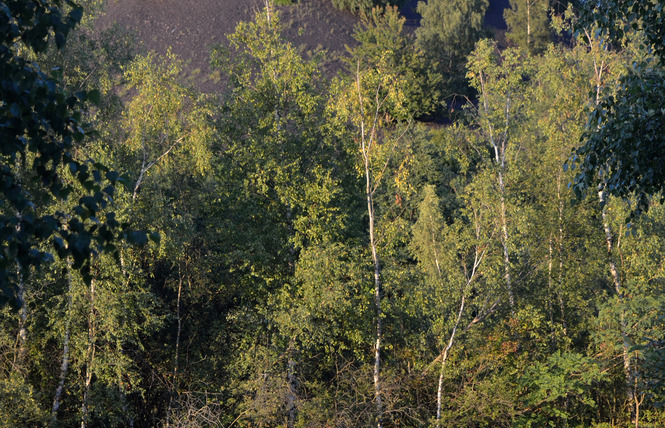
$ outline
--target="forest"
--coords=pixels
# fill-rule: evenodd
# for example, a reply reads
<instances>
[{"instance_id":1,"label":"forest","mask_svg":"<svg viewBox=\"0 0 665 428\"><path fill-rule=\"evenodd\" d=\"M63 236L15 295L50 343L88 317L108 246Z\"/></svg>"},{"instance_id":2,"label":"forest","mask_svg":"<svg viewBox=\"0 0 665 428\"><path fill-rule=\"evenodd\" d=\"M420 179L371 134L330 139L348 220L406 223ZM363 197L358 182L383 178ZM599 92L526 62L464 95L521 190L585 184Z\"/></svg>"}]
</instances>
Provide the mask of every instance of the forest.
<instances>
[{"instance_id":1,"label":"forest","mask_svg":"<svg viewBox=\"0 0 665 428\"><path fill-rule=\"evenodd\" d=\"M432 0L418 3L419 26L408 32L396 3L385 0L331 0L357 17L353 44L340 59L344 67L333 73L323 70L324 52L303 52L283 36L282 9L296 2L271 0L208 53L224 89L202 92L185 72L187 63L174 54L142 53L131 33L117 27L97 32L94 21L104 13L104 0L0 0L0 427L665 427L665 24L665 0L512 0L504 13L507 30L498 34L483 23L489 0Z\"/></svg>"}]
</instances>

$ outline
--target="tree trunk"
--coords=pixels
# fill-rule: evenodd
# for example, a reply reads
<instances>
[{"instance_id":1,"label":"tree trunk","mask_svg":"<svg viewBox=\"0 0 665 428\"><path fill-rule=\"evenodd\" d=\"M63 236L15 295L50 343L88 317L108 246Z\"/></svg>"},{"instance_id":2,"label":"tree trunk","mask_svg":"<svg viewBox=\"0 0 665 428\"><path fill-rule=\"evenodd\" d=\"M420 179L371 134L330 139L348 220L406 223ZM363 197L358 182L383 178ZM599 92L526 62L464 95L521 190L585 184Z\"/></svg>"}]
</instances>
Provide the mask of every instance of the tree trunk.
<instances>
[{"instance_id":1,"label":"tree trunk","mask_svg":"<svg viewBox=\"0 0 665 428\"><path fill-rule=\"evenodd\" d=\"M462 316L464 310L465 304L465 295L463 294L460 306L456 320L447 345L444 349L442 353L442 358L441 365L438 388L437 397L437 415L436 419L437 423L437 427L439 427L441 422L442 392L442 386L443 382L444 370L447 359L449 352L453 345L458 326Z\"/></svg>"},{"instance_id":2,"label":"tree trunk","mask_svg":"<svg viewBox=\"0 0 665 428\"><path fill-rule=\"evenodd\" d=\"M26 288L24 280L23 270L20 262L16 259L17 270L18 286L17 301L19 308L19 324L17 342L17 346L14 357L14 370L22 371L24 367L27 348L27 324L28 312L25 297L26 299Z\"/></svg>"},{"instance_id":3,"label":"tree trunk","mask_svg":"<svg viewBox=\"0 0 665 428\"><path fill-rule=\"evenodd\" d=\"M58 385L55 392L51 417L51 425L55 425L57 421L57 415L61 402L62 394L68 371L69 359L70 321L71 323L70 313L72 302L72 287L71 264L68 260L68 292L67 299L66 322L64 339L63 344L63 352Z\"/></svg>"},{"instance_id":4,"label":"tree trunk","mask_svg":"<svg viewBox=\"0 0 665 428\"><path fill-rule=\"evenodd\" d=\"M380 357L382 333L381 287L380 272L380 264L375 239L375 224L374 211L368 159L365 163L366 174L367 198L369 220L369 225L370 243L374 266L374 284L375 286L374 295L376 314L375 358L373 375L375 391L375 399L377 410L377 424L378 428L382 428L382 406L380 376Z\"/></svg>"},{"instance_id":5,"label":"tree trunk","mask_svg":"<svg viewBox=\"0 0 665 428\"><path fill-rule=\"evenodd\" d=\"M96 334L95 311L95 281L93 278L90 283L89 297L90 301L88 324L88 347L86 359L86 365L84 381L84 386L82 406L82 417L81 428L86 428L89 417L88 413L89 403L89 395L93 373L93 366L96 348Z\"/></svg>"},{"instance_id":6,"label":"tree trunk","mask_svg":"<svg viewBox=\"0 0 665 428\"><path fill-rule=\"evenodd\" d=\"M530 21L531 13L530 15L531 5L531 0L527 0L526 2L527 10L527 47L530 53L531 51L531 43L530 39L531 35L531 25Z\"/></svg>"},{"instance_id":7,"label":"tree trunk","mask_svg":"<svg viewBox=\"0 0 665 428\"><path fill-rule=\"evenodd\" d=\"M601 189L599 192L599 198L602 208L601 212L608 256L608 260L609 268L615 291L619 301L619 305L623 308L626 299L620 275L614 259L613 248L613 236L607 212L607 204L605 190ZM620 333L622 340L622 353L624 373L626 381L626 387L627 397L631 405L631 417L636 418L635 411L637 407L637 400L636 391L634 388L635 379L632 372L629 350L630 350L630 342L627 332L628 328L626 318L625 309L622 309L620 316Z\"/></svg>"},{"instance_id":8,"label":"tree trunk","mask_svg":"<svg viewBox=\"0 0 665 428\"><path fill-rule=\"evenodd\" d=\"M504 259L504 275L510 308L512 317L515 317L515 301L512 288L511 272L509 248L509 237L507 223L506 194L504 179L504 175L506 167L506 153L508 142L507 132L510 119L511 100L510 95L506 95L505 113L505 130L502 135L496 137L493 125L490 120L489 108L487 102L487 95L485 92L485 79L481 72L480 79L484 111L488 121L486 132L494 152L495 160L498 166L498 179L500 198L501 245L502 244Z\"/></svg>"},{"instance_id":9,"label":"tree trunk","mask_svg":"<svg viewBox=\"0 0 665 428\"><path fill-rule=\"evenodd\" d=\"M553 300L554 296L553 285L553 243L552 232L550 232L548 243L548 279L547 281L548 285L547 308L549 319L551 324L550 328L551 332L551 347L554 348L555 344L555 338L554 319Z\"/></svg>"},{"instance_id":10,"label":"tree trunk","mask_svg":"<svg viewBox=\"0 0 665 428\"><path fill-rule=\"evenodd\" d=\"M560 172L557 176L557 187L558 209L558 249L559 267L558 278L557 295L559 303L564 336L567 336L567 331L568 333L563 294L563 272L564 264L563 260L564 244L564 225L563 216L564 204L563 199L561 196L561 176Z\"/></svg>"},{"instance_id":11,"label":"tree trunk","mask_svg":"<svg viewBox=\"0 0 665 428\"><path fill-rule=\"evenodd\" d=\"M173 373L173 381L170 393L169 401L166 418L166 422L165 424L167 428L170 426L170 417L173 401L174 394L176 394L178 389L178 380L179 358L179 351L181 332L181 312L180 314L181 304L182 278L182 274L179 265L179 275L176 310L177 326Z\"/></svg>"},{"instance_id":12,"label":"tree trunk","mask_svg":"<svg viewBox=\"0 0 665 428\"><path fill-rule=\"evenodd\" d=\"M295 373L296 364L295 355L295 351L293 347L294 340L292 340L287 351L288 355L287 368L287 376L288 392L287 399L288 419L287 428L295 428L297 408L296 403L296 383L297 381Z\"/></svg>"},{"instance_id":13,"label":"tree trunk","mask_svg":"<svg viewBox=\"0 0 665 428\"><path fill-rule=\"evenodd\" d=\"M505 201L505 187L503 179L503 173L505 166L504 158L506 154L503 154L499 172L500 202L500 216L502 235L501 241L503 250L504 260L504 275L512 317L515 317L515 302L512 287L509 248L509 237L507 223L507 217Z\"/></svg>"},{"instance_id":14,"label":"tree trunk","mask_svg":"<svg viewBox=\"0 0 665 428\"><path fill-rule=\"evenodd\" d=\"M376 109L369 132L369 138L365 126L365 117L364 102L362 94L360 76L360 62L357 63L356 82L360 112L359 126L360 130L360 147L363 158L366 183L366 193L370 246L374 267L374 292L375 314L376 318L375 323L376 327L373 377L376 409L377 427L382 428L383 415L381 382L380 377L381 355L382 327L381 291L380 263L377 249L375 233L375 214L373 202L373 195L375 191L370 164L370 151L375 141L376 136L380 101L376 100Z\"/></svg>"}]
</instances>

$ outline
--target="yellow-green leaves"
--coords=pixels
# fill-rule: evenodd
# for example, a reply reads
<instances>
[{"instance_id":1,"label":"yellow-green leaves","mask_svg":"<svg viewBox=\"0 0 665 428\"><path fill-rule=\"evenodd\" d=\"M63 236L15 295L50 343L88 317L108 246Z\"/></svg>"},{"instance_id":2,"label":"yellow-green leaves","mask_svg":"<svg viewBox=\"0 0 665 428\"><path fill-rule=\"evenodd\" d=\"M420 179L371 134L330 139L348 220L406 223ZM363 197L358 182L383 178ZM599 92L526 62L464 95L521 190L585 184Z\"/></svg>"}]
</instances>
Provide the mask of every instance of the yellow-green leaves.
<instances>
[{"instance_id":1,"label":"yellow-green leaves","mask_svg":"<svg viewBox=\"0 0 665 428\"><path fill-rule=\"evenodd\" d=\"M133 96L123 115L124 123L128 136L125 144L127 149L143 160L144 165L153 165L157 168L165 167L177 159L180 169L184 166L201 175L210 168L211 156L209 149L213 136L213 129L211 125L211 111L204 99L181 83L183 64L170 52L164 59L155 58L152 54L136 59L126 70L128 85Z\"/></svg>"}]
</instances>

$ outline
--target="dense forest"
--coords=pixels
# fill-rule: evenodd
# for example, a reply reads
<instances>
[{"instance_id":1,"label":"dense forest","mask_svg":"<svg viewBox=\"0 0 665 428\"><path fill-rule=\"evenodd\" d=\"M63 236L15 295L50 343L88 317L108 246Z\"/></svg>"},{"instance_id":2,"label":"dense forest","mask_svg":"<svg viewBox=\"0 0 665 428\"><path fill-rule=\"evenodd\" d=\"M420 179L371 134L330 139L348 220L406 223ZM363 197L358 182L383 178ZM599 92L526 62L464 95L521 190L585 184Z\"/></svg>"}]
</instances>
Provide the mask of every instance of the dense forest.
<instances>
[{"instance_id":1,"label":"dense forest","mask_svg":"<svg viewBox=\"0 0 665 428\"><path fill-rule=\"evenodd\" d=\"M283 36L279 8L270 1L210 52L210 63L225 88L215 93L197 91L180 57L141 53L132 35L115 26L100 33L93 24L103 11L103 0L0 0L0 8L0 386L0 427L416 427L665 426L665 204L665 15L663 0L552 1L510 0L504 33L491 32L483 23L489 0L433 0L418 3L419 27L407 32L398 9L384 0L331 0L358 15L353 44L343 58L344 70L333 75L321 70L322 52L305 55Z\"/></svg>"}]
</instances>

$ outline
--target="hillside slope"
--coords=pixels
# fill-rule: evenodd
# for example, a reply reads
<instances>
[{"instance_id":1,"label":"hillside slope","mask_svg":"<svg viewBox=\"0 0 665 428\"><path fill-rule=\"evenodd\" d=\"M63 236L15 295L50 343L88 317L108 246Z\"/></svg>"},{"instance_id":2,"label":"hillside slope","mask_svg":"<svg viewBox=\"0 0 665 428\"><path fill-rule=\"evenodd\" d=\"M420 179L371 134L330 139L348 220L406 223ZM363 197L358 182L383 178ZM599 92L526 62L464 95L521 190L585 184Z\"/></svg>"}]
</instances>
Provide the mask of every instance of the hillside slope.
<instances>
[{"instance_id":1,"label":"hillside slope","mask_svg":"<svg viewBox=\"0 0 665 428\"><path fill-rule=\"evenodd\" d=\"M210 47L220 43L227 43L227 35L233 32L238 22L249 20L263 7L263 0L108 0L106 13L96 22L99 29L105 29L116 23L133 33L141 44L140 51L164 54L169 48L181 58L189 62L189 71L194 77L197 86L204 91L220 90L220 81L211 77L208 63ZM282 13L282 23L285 27L285 36L306 55L317 53L324 49L328 51L324 66L330 72L336 71L341 66L335 59L336 55L345 52L344 46L353 44L352 32L357 19L350 14L333 8L327 0L306 0L292 6L279 8Z\"/></svg>"}]
</instances>

